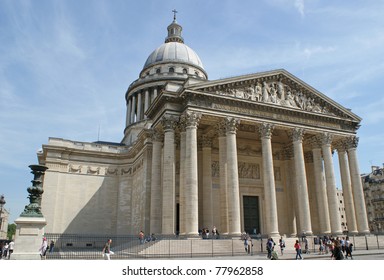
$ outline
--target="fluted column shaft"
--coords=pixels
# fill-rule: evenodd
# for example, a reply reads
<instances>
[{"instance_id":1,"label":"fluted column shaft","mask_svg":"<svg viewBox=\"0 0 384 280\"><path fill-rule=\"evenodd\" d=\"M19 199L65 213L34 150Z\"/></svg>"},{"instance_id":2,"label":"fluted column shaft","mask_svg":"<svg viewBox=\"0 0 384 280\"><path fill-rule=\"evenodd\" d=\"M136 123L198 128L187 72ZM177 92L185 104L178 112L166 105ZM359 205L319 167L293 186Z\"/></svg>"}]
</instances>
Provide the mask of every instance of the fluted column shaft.
<instances>
[{"instance_id":1,"label":"fluted column shaft","mask_svg":"<svg viewBox=\"0 0 384 280\"><path fill-rule=\"evenodd\" d=\"M226 148L227 142L225 134L226 132L225 123L220 123L218 127L219 138L219 160L220 182L220 223L219 234L228 234L229 230L228 229L228 202L227 179L227 153Z\"/></svg>"},{"instance_id":2,"label":"fluted column shaft","mask_svg":"<svg viewBox=\"0 0 384 280\"><path fill-rule=\"evenodd\" d=\"M236 130L239 123L238 119L232 118L228 118L226 121L226 129L227 151L227 165L228 207L228 227L230 235L241 235L240 210L240 200L239 189L238 168L237 151L236 136Z\"/></svg>"},{"instance_id":3,"label":"fluted column shaft","mask_svg":"<svg viewBox=\"0 0 384 280\"><path fill-rule=\"evenodd\" d=\"M327 235L331 233L330 217L329 212L328 201L327 196L326 185L324 175L323 163L321 153L321 145L319 144L315 146L314 145L312 151L313 155L315 183L315 190L318 208L320 228L320 233L323 235Z\"/></svg>"},{"instance_id":4,"label":"fluted column shaft","mask_svg":"<svg viewBox=\"0 0 384 280\"><path fill-rule=\"evenodd\" d=\"M369 234L369 229L365 202L362 184L360 174L356 151L358 143L358 137L350 137L347 142L347 148L350 170L351 181L353 192L353 196L354 200L357 225L358 232L361 234Z\"/></svg>"},{"instance_id":5,"label":"fluted column shaft","mask_svg":"<svg viewBox=\"0 0 384 280\"><path fill-rule=\"evenodd\" d=\"M137 121L140 121L142 118L142 92L140 92L142 91L138 92L138 96L137 109Z\"/></svg>"},{"instance_id":6,"label":"fluted column shaft","mask_svg":"<svg viewBox=\"0 0 384 280\"><path fill-rule=\"evenodd\" d=\"M152 162L151 177L152 175L151 184L151 196L150 225L150 229L151 233L159 234L163 231L161 230L162 222L162 205L161 182L161 168L162 142L161 135L155 132L153 137L152 158Z\"/></svg>"},{"instance_id":7,"label":"fluted column shaft","mask_svg":"<svg viewBox=\"0 0 384 280\"><path fill-rule=\"evenodd\" d=\"M162 122L164 130L163 165L163 188L162 195L163 193L162 214L162 234L174 234L175 230L175 143L174 145L175 137L174 128L176 122L170 117L168 118L163 118Z\"/></svg>"},{"instance_id":8,"label":"fluted column shaft","mask_svg":"<svg viewBox=\"0 0 384 280\"><path fill-rule=\"evenodd\" d=\"M311 217L310 212L309 200L307 183L305 165L305 161L304 157L302 140L304 131L298 128L292 130L292 136L294 152L294 156L296 184L297 191L298 197L298 202L301 207L299 212L300 230L299 234L304 233L308 235L312 235Z\"/></svg>"},{"instance_id":9,"label":"fluted column shaft","mask_svg":"<svg viewBox=\"0 0 384 280\"><path fill-rule=\"evenodd\" d=\"M278 224L278 217L276 195L275 185L274 170L272 148L271 140L273 127L271 124L267 124L263 123L259 128L262 145L263 174L264 189L265 201L265 207L266 211L265 215L266 219L266 232L268 236L275 237L279 237Z\"/></svg>"},{"instance_id":10,"label":"fluted column shaft","mask_svg":"<svg viewBox=\"0 0 384 280\"><path fill-rule=\"evenodd\" d=\"M355 209L353 200L353 196L351 183L351 179L349 167L348 158L346 151L344 147L340 147L336 150L338 150L339 165L341 178L342 186L346 216L347 225L348 229L348 233L353 235L358 233L357 228Z\"/></svg>"},{"instance_id":11,"label":"fluted column shaft","mask_svg":"<svg viewBox=\"0 0 384 280\"><path fill-rule=\"evenodd\" d=\"M186 135L185 126L182 125L180 129L181 129L180 134L180 168L179 189L179 204L180 226L179 230L181 235L184 235L186 231L185 226L188 221L186 221L185 216L186 207L185 203L186 199L185 194L185 169L186 147Z\"/></svg>"},{"instance_id":12,"label":"fluted column shaft","mask_svg":"<svg viewBox=\"0 0 384 280\"><path fill-rule=\"evenodd\" d=\"M186 144L185 167L185 198L186 196L185 205L186 205L185 218L187 222L185 225L186 235L198 235L198 231L199 227L198 222L198 177L197 154L197 127L199 120L201 117L200 115L194 112L188 112L184 115L186 122Z\"/></svg>"},{"instance_id":13,"label":"fluted column shaft","mask_svg":"<svg viewBox=\"0 0 384 280\"><path fill-rule=\"evenodd\" d=\"M144 99L145 97L144 104L144 113L148 110L150 104L150 100L149 89L147 89L146 88L145 93ZM148 116L144 115L144 118L147 119L147 117Z\"/></svg>"},{"instance_id":14,"label":"fluted column shaft","mask_svg":"<svg viewBox=\"0 0 384 280\"><path fill-rule=\"evenodd\" d=\"M329 133L326 133L321 136L322 138L322 153L323 153L326 183L328 203L330 215L331 229L332 234L342 234L341 221L339 207L339 202L337 197L335 176L334 173L334 167L333 163L331 147L332 137Z\"/></svg>"},{"instance_id":15,"label":"fluted column shaft","mask_svg":"<svg viewBox=\"0 0 384 280\"><path fill-rule=\"evenodd\" d=\"M131 123L131 107L132 101L131 103L131 98L128 99L127 107L126 122L126 127L130 125Z\"/></svg>"},{"instance_id":16,"label":"fluted column shaft","mask_svg":"<svg viewBox=\"0 0 384 280\"><path fill-rule=\"evenodd\" d=\"M135 123L135 119L136 107L136 96L134 95L132 96L131 115L131 119L130 123L133 124L131 123Z\"/></svg>"},{"instance_id":17,"label":"fluted column shaft","mask_svg":"<svg viewBox=\"0 0 384 280\"><path fill-rule=\"evenodd\" d=\"M214 226L213 221L212 197L212 161L211 150L212 140L205 136L203 136L203 149L202 147L203 153L203 226L210 229Z\"/></svg>"}]
</instances>

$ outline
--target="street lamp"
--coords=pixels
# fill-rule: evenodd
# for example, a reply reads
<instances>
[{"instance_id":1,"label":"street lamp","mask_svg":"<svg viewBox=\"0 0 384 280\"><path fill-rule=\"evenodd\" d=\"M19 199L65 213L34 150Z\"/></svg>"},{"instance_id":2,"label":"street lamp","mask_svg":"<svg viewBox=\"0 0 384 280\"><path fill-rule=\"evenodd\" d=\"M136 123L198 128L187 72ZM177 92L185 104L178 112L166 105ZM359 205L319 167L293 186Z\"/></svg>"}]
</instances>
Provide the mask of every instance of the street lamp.
<instances>
[{"instance_id":1,"label":"street lamp","mask_svg":"<svg viewBox=\"0 0 384 280\"><path fill-rule=\"evenodd\" d=\"M0 235L1 237L2 229L2 223L3 219L2 217L4 204L6 204L6 202L3 193L0 197Z\"/></svg>"}]
</instances>

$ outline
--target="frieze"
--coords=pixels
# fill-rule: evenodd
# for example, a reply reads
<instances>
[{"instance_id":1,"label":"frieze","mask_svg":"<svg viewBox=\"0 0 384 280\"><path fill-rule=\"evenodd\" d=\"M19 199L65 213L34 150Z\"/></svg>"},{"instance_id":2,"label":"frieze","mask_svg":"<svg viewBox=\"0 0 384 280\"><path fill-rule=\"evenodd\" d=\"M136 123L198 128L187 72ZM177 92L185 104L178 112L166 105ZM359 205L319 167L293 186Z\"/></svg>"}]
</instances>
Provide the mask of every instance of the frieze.
<instances>
[{"instance_id":1,"label":"frieze","mask_svg":"<svg viewBox=\"0 0 384 280\"><path fill-rule=\"evenodd\" d=\"M327 122L316 119L305 118L297 116L285 114L277 114L271 111L265 111L242 107L240 106L234 106L226 104L212 103L212 109L215 109L230 112L241 113L241 114L267 118L284 121L284 122L299 123L308 125L312 125L318 127L327 127L332 128L339 129L341 128L340 124L333 122ZM353 130L353 127L345 127L344 125L344 129Z\"/></svg>"},{"instance_id":2,"label":"frieze","mask_svg":"<svg viewBox=\"0 0 384 280\"><path fill-rule=\"evenodd\" d=\"M260 179L260 165L255 163L242 162L238 162L238 170L239 178L248 179ZM219 161L213 161L211 166L212 170L212 177L216 178L220 177L220 166Z\"/></svg>"},{"instance_id":3,"label":"frieze","mask_svg":"<svg viewBox=\"0 0 384 280\"><path fill-rule=\"evenodd\" d=\"M297 87L293 87L284 83L280 80L276 81L258 81L251 84L236 88L230 87L217 90L214 93L218 95L234 97L236 98L250 100L256 102L275 104L280 106L299 109L305 111L325 114L335 116L336 114L331 110L333 109L330 105L326 104L315 95L304 89Z\"/></svg>"}]
</instances>

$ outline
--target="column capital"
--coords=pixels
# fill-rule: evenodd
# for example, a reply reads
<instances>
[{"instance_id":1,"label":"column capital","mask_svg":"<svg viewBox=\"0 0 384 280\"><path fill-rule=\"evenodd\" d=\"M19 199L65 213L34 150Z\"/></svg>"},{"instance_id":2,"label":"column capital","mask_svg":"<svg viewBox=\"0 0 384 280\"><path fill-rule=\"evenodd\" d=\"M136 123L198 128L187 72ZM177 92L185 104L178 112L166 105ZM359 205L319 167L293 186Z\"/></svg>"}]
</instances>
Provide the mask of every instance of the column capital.
<instances>
[{"instance_id":1,"label":"column capital","mask_svg":"<svg viewBox=\"0 0 384 280\"><path fill-rule=\"evenodd\" d=\"M236 118L231 117L227 117L226 119L225 117L225 121L226 133L228 133L235 134L240 123L240 120Z\"/></svg>"},{"instance_id":2,"label":"column capital","mask_svg":"<svg viewBox=\"0 0 384 280\"><path fill-rule=\"evenodd\" d=\"M331 145L332 143L333 138L333 134L332 134L328 132L323 132L325 133L321 134L321 140L322 145Z\"/></svg>"},{"instance_id":3,"label":"column capital","mask_svg":"<svg viewBox=\"0 0 384 280\"><path fill-rule=\"evenodd\" d=\"M153 130L151 135L153 143L154 142L162 142L163 140L163 135L160 131L156 130Z\"/></svg>"},{"instance_id":4,"label":"column capital","mask_svg":"<svg viewBox=\"0 0 384 280\"><path fill-rule=\"evenodd\" d=\"M212 146L212 138L208 137L207 135L203 135L201 139L202 144L203 148L206 147L211 148Z\"/></svg>"},{"instance_id":5,"label":"column capital","mask_svg":"<svg viewBox=\"0 0 384 280\"><path fill-rule=\"evenodd\" d=\"M259 128L259 133L261 138L265 138L270 139L272 137L272 133L275 125L267 123L263 123L259 125L258 130Z\"/></svg>"},{"instance_id":6,"label":"column capital","mask_svg":"<svg viewBox=\"0 0 384 280\"><path fill-rule=\"evenodd\" d=\"M162 120L161 118L161 123L163 127L164 131L176 130L175 129L178 122L178 117L169 115L167 116L163 116Z\"/></svg>"},{"instance_id":7,"label":"column capital","mask_svg":"<svg viewBox=\"0 0 384 280\"><path fill-rule=\"evenodd\" d=\"M316 135L312 137L309 140L310 146L311 144L312 149L321 149L322 144L321 137L318 135Z\"/></svg>"},{"instance_id":8,"label":"column capital","mask_svg":"<svg viewBox=\"0 0 384 280\"><path fill-rule=\"evenodd\" d=\"M226 128L225 121L223 121L219 122L217 125L216 123L216 128L218 136L220 137L224 137L226 134Z\"/></svg>"},{"instance_id":9,"label":"column capital","mask_svg":"<svg viewBox=\"0 0 384 280\"><path fill-rule=\"evenodd\" d=\"M287 146L284 146L282 150L282 156L284 160L288 160L293 158L294 157L294 153L293 146L291 145Z\"/></svg>"},{"instance_id":10,"label":"column capital","mask_svg":"<svg viewBox=\"0 0 384 280\"><path fill-rule=\"evenodd\" d=\"M304 134L305 132L303 128L293 128L293 129L288 132L288 133L292 140L292 142L298 142L296 141L302 142L303 140Z\"/></svg>"},{"instance_id":11,"label":"column capital","mask_svg":"<svg viewBox=\"0 0 384 280\"><path fill-rule=\"evenodd\" d=\"M344 139L343 139L336 141L333 145L333 147L339 152L337 153L346 152L346 145L347 147L346 140Z\"/></svg>"},{"instance_id":12,"label":"column capital","mask_svg":"<svg viewBox=\"0 0 384 280\"><path fill-rule=\"evenodd\" d=\"M185 124L186 128L189 127L197 127L201 118L202 114L198 112L191 111L187 111L181 116L181 120L186 123Z\"/></svg>"},{"instance_id":13,"label":"column capital","mask_svg":"<svg viewBox=\"0 0 384 280\"><path fill-rule=\"evenodd\" d=\"M355 136L351 136L347 138L346 137L345 142L346 148L347 150L352 149L356 149L358 145L359 139L360 138Z\"/></svg>"}]
</instances>

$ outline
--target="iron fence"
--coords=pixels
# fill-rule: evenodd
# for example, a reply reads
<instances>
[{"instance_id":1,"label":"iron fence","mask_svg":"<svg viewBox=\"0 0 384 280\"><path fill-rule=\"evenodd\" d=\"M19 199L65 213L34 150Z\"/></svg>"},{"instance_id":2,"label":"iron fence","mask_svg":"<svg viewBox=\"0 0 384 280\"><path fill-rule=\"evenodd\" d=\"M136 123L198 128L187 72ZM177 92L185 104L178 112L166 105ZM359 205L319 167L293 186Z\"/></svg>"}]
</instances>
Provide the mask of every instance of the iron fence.
<instances>
[{"instance_id":1,"label":"iron fence","mask_svg":"<svg viewBox=\"0 0 384 280\"><path fill-rule=\"evenodd\" d=\"M102 259L102 251L108 239L112 239L111 249L114 259L147 258L183 258L202 257L231 256L249 254L245 250L243 240L239 238L220 237L219 239L202 239L201 237L191 238L185 238L177 236L169 236L163 235L154 237L147 237L141 241L137 236L127 235L107 235L71 234L55 234L49 233L45 235L49 245L52 241L54 244L53 248L49 248L46 255L47 259ZM254 245L251 249L250 254L261 250Z\"/></svg>"}]
</instances>

